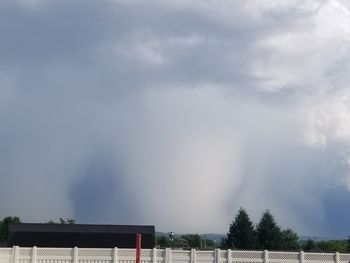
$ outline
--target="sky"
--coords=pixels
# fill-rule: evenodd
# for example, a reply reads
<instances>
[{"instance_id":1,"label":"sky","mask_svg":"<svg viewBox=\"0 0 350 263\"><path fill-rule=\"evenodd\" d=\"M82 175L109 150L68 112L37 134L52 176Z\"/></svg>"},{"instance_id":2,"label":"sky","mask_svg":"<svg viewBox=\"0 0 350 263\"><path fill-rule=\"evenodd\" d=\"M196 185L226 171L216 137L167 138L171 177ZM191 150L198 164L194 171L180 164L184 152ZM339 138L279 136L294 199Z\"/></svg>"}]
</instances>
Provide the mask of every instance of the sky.
<instances>
[{"instance_id":1,"label":"sky","mask_svg":"<svg viewBox=\"0 0 350 263\"><path fill-rule=\"evenodd\" d=\"M0 6L0 217L17 215L25 222L44 222L61 218L74 218L79 223L120 224L152 224L159 231L173 231L177 233L227 233L229 224L240 207L245 208L254 223L258 222L263 212L268 208L282 228L291 228L301 235L334 236L350 236L350 64L350 3L345 0L219 0L75 0L2 0Z\"/></svg>"}]
</instances>

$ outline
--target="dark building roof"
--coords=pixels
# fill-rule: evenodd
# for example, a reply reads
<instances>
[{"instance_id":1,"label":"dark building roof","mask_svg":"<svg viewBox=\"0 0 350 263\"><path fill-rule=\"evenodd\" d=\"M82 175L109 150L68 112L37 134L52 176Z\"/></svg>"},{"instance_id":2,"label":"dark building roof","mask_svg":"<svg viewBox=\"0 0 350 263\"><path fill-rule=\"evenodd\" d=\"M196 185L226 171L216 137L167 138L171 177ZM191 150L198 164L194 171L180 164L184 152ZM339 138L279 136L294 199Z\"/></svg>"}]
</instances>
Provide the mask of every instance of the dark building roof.
<instances>
[{"instance_id":1,"label":"dark building roof","mask_svg":"<svg viewBox=\"0 0 350 263\"><path fill-rule=\"evenodd\" d=\"M133 225L105 225L83 224L47 224L25 223L19 223L15 224L10 224L10 232L18 231L23 232L67 232L82 233L80 232L89 233L129 233L127 234L147 233L151 234L155 233L155 226Z\"/></svg>"},{"instance_id":2,"label":"dark building roof","mask_svg":"<svg viewBox=\"0 0 350 263\"><path fill-rule=\"evenodd\" d=\"M136 233L142 233L142 248L153 248L155 245L155 226L127 225L98 225L76 224L34 224L22 223L20 224L14 224L10 225L9 232L10 232L7 244L9 246L17 245L20 246L63 247L73 247L110 248L114 247L125 248L134 248L136 243Z\"/></svg>"}]
</instances>

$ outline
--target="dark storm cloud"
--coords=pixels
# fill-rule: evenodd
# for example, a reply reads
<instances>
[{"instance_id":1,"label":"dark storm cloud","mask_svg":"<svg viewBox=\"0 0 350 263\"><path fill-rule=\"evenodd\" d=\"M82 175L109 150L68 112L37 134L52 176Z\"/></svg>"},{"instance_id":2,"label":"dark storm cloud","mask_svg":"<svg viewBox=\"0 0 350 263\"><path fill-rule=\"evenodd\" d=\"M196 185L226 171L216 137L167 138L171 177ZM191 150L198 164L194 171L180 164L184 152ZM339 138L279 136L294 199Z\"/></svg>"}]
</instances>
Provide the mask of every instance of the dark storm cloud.
<instances>
[{"instance_id":1,"label":"dark storm cloud","mask_svg":"<svg viewBox=\"0 0 350 263\"><path fill-rule=\"evenodd\" d=\"M0 2L0 179L0 215L18 214L25 221L42 221L63 217L75 217L79 222L156 224L158 230L225 232L234 210L244 205L257 221L263 210L270 208L284 227L293 227L304 234L339 234L343 223L348 217L337 203L345 205L349 185L348 168L350 136L348 122L349 110L348 70L350 21L348 9L337 1L260 1L253 3L237 1L104 1L73 1L18 0ZM342 189L342 196L333 194L328 188ZM197 217L205 219L198 223Z\"/></svg>"},{"instance_id":2,"label":"dark storm cloud","mask_svg":"<svg viewBox=\"0 0 350 263\"><path fill-rule=\"evenodd\" d=\"M344 187L340 187L338 188L331 188L325 193L324 198L324 202L327 224L330 233L333 233L340 237L346 238L350 232L350 228L348 223L350 219L350 212L347 208L350 202L350 195L349 190Z\"/></svg>"},{"instance_id":3,"label":"dark storm cloud","mask_svg":"<svg viewBox=\"0 0 350 263\"><path fill-rule=\"evenodd\" d=\"M122 177L123 170L121 165L116 165L110 156L114 155L110 153L101 153L97 152L92 156L85 169L81 171L81 174L75 182L73 182L70 190L70 194L74 211L73 217L79 222L84 223L98 223L112 221L116 223L121 222L128 222L132 223L135 216L135 208L131 198L132 194L128 190L122 180L123 176Z\"/></svg>"}]
</instances>

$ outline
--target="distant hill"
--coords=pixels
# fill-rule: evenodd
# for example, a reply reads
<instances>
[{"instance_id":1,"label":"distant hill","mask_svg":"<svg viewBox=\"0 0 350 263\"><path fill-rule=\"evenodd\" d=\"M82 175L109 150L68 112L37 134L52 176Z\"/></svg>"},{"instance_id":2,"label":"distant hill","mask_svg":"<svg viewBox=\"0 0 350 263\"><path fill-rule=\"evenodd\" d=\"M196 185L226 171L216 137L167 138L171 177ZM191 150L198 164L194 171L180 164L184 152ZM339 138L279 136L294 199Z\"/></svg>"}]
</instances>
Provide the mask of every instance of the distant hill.
<instances>
[{"instance_id":1,"label":"distant hill","mask_svg":"<svg viewBox=\"0 0 350 263\"><path fill-rule=\"evenodd\" d=\"M209 239L217 242L221 242L222 238L225 238L226 236L226 234L218 234L208 233L210 234L205 233L207 234L202 234L202 236L203 236L207 239Z\"/></svg>"},{"instance_id":2,"label":"distant hill","mask_svg":"<svg viewBox=\"0 0 350 263\"><path fill-rule=\"evenodd\" d=\"M207 239L208 239L212 240L216 242L220 242L223 237L227 237L226 236L225 234L205 233L203 234L197 233L194 234L198 234ZM169 232L156 232L156 236L168 236L169 234ZM182 235L187 235L191 233L180 233L182 234L175 233L175 236L178 237ZM193 234L192 232L191 234Z\"/></svg>"},{"instance_id":3,"label":"distant hill","mask_svg":"<svg viewBox=\"0 0 350 263\"><path fill-rule=\"evenodd\" d=\"M329 237L325 236L310 236L304 235L306 236L300 236L299 235L300 241L305 241L310 239L316 241L322 241L339 240L347 240L348 238L344 236L327 236Z\"/></svg>"},{"instance_id":4,"label":"distant hill","mask_svg":"<svg viewBox=\"0 0 350 263\"><path fill-rule=\"evenodd\" d=\"M347 240L348 238L349 237L341 236L315 236L301 235L303 236L299 236L300 241L305 241L310 239L316 241L320 241L339 240ZM198 233L198 234L207 239L208 239L212 240L216 242L220 242L222 238L226 238L226 234L207 233L201 234ZM167 236L170 234L167 232L156 232L156 236ZM176 235L178 237L182 235L186 235L189 233L185 233L179 234L175 233L175 237Z\"/></svg>"}]
</instances>

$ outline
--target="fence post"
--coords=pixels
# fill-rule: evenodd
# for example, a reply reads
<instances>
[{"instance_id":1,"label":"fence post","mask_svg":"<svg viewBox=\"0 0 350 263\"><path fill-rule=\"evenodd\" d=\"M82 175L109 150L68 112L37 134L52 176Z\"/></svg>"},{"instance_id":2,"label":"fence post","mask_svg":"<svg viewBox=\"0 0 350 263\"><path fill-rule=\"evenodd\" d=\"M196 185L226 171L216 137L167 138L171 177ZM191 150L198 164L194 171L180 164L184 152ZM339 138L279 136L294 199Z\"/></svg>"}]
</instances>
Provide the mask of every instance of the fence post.
<instances>
[{"instance_id":1,"label":"fence post","mask_svg":"<svg viewBox=\"0 0 350 263\"><path fill-rule=\"evenodd\" d=\"M31 263L36 263L37 259L36 260L37 256L37 247L35 246L33 246L32 250L32 254Z\"/></svg>"},{"instance_id":2,"label":"fence post","mask_svg":"<svg viewBox=\"0 0 350 263\"><path fill-rule=\"evenodd\" d=\"M221 253L220 254L220 249L215 249L215 263L220 263Z\"/></svg>"},{"instance_id":3,"label":"fence post","mask_svg":"<svg viewBox=\"0 0 350 263\"><path fill-rule=\"evenodd\" d=\"M339 256L339 252L335 252L335 263L340 263Z\"/></svg>"},{"instance_id":4,"label":"fence post","mask_svg":"<svg viewBox=\"0 0 350 263\"><path fill-rule=\"evenodd\" d=\"M193 263L196 263L196 249L193 249L192 247L191 252L191 261L189 262Z\"/></svg>"},{"instance_id":5,"label":"fence post","mask_svg":"<svg viewBox=\"0 0 350 263\"><path fill-rule=\"evenodd\" d=\"M300 251L300 263L304 263L305 262L305 258L304 251Z\"/></svg>"},{"instance_id":6,"label":"fence post","mask_svg":"<svg viewBox=\"0 0 350 263\"><path fill-rule=\"evenodd\" d=\"M118 248L116 247L114 247L113 256L113 263L118 263L118 259L119 261L118 256Z\"/></svg>"},{"instance_id":7,"label":"fence post","mask_svg":"<svg viewBox=\"0 0 350 263\"><path fill-rule=\"evenodd\" d=\"M73 263L78 263L78 247L74 247L73 254Z\"/></svg>"},{"instance_id":8,"label":"fence post","mask_svg":"<svg viewBox=\"0 0 350 263\"><path fill-rule=\"evenodd\" d=\"M231 263L232 262L232 258L231 249L227 249L227 263Z\"/></svg>"},{"instance_id":9,"label":"fence post","mask_svg":"<svg viewBox=\"0 0 350 263\"><path fill-rule=\"evenodd\" d=\"M12 263L17 263L19 254L19 247L17 246L13 246L12 253Z\"/></svg>"},{"instance_id":10,"label":"fence post","mask_svg":"<svg viewBox=\"0 0 350 263\"><path fill-rule=\"evenodd\" d=\"M172 252L170 248L166 248L165 253L165 263L171 263L171 254Z\"/></svg>"},{"instance_id":11,"label":"fence post","mask_svg":"<svg viewBox=\"0 0 350 263\"><path fill-rule=\"evenodd\" d=\"M264 250L264 263L268 263L269 261L269 254L268 250Z\"/></svg>"},{"instance_id":12,"label":"fence post","mask_svg":"<svg viewBox=\"0 0 350 263\"><path fill-rule=\"evenodd\" d=\"M152 263L156 263L157 261L157 249L155 248L153 248L152 259Z\"/></svg>"}]
</instances>

